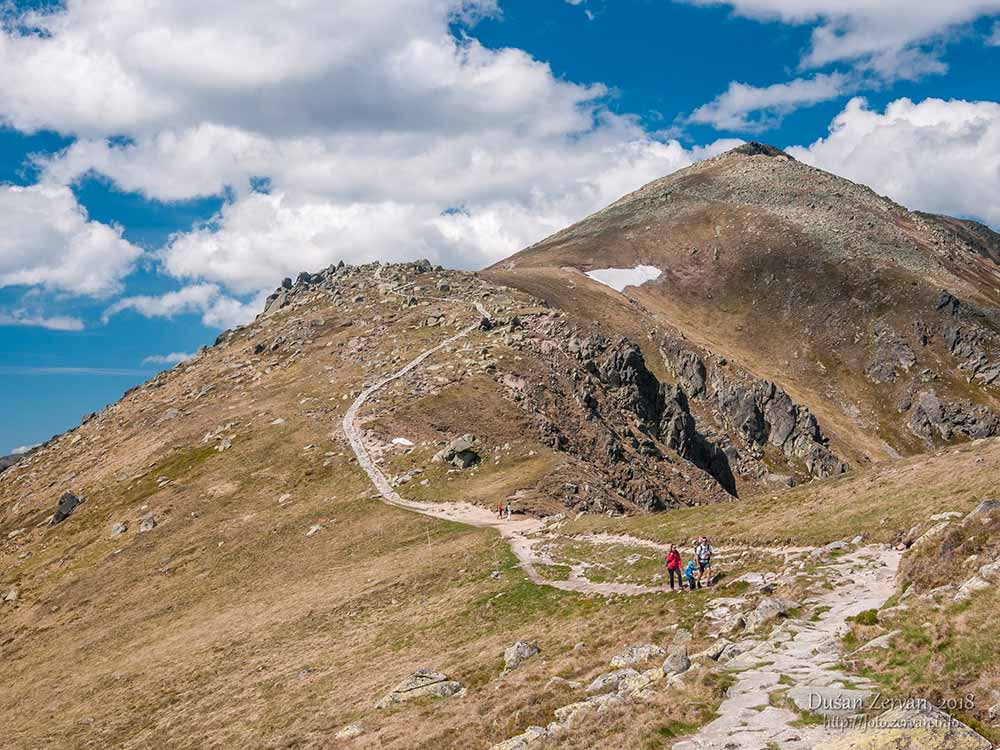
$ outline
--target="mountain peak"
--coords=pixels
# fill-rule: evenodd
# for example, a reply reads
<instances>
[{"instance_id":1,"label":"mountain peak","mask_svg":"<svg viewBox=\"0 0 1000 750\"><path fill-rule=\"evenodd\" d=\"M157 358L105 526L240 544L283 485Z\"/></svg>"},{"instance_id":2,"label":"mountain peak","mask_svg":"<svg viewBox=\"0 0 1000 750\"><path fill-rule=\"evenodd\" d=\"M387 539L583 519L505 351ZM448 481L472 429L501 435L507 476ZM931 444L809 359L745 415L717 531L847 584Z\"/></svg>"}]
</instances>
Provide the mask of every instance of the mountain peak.
<instances>
[{"instance_id":1,"label":"mountain peak","mask_svg":"<svg viewBox=\"0 0 1000 750\"><path fill-rule=\"evenodd\" d=\"M784 157L791 160L795 160L792 156L786 152L772 145L754 141L750 141L745 143L726 152L722 156L736 155L753 156L763 155L770 157Z\"/></svg>"}]
</instances>

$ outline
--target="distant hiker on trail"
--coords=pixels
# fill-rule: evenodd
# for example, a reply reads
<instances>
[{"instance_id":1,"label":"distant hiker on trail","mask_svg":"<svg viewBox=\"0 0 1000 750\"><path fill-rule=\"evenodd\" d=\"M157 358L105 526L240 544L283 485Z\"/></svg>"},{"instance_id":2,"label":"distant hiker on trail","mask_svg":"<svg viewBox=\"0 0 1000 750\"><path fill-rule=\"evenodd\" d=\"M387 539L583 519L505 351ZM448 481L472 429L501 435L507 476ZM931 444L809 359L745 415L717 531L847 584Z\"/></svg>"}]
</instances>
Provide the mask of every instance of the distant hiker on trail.
<instances>
[{"instance_id":1,"label":"distant hiker on trail","mask_svg":"<svg viewBox=\"0 0 1000 750\"><path fill-rule=\"evenodd\" d=\"M504 514L504 502L502 498L498 503L497 510L497 517L499 520L503 520Z\"/></svg>"},{"instance_id":2,"label":"distant hiker on trail","mask_svg":"<svg viewBox=\"0 0 1000 750\"><path fill-rule=\"evenodd\" d=\"M710 585L711 581L711 562L714 551L707 537L701 537L695 551L695 556L698 564L699 572L699 582L704 581L706 586Z\"/></svg>"},{"instance_id":3,"label":"distant hiker on trail","mask_svg":"<svg viewBox=\"0 0 1000 750\"><path fill-rule=\"evenodd\" d=\"M670 587L673 592L675 589L674 584L675 576L677 583L678 589L683 591L683 581L681 569L682 565L681 557L680 553L675 545L671 545L666 558L666 563L670 581Z\"/></svg>"},{"instance_id":4,"label":"distant hiker on trail","mask_svg":"<svg viewBox=\"0 0 1000 750\"><path fill-rule=\"evenodd\" d=\"M685 576L687 579L689 588L693 591L701 585L696 579L697 571L695 560L691 559L688 563L684 571Z\"/></svg>"},{"instance_id":5,"label":"distant hiker on trail","mask_svg":"<svg viewBox=\"0 0 1000 750\"><path fill-rule=\"evenodd\" d=\"M508 500L505 509L505 515L507 520L511 520L512 509L511 502L512 501Z\"/></svg>"}]
</instances>

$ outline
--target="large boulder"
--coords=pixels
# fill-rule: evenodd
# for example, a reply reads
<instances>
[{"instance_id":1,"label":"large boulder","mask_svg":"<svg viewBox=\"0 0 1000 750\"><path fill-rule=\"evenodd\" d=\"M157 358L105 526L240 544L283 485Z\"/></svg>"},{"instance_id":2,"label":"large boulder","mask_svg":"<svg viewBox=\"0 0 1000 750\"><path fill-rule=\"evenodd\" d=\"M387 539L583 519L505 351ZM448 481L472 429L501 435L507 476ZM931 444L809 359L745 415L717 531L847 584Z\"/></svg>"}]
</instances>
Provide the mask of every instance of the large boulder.
<instances>
[{"instance_id":1,"label":"large boulder","mask_svg":"<svg viewBox=\"0 0 1000 750\"><path fill-rule=\"evenodd\" d=\"M640 673L636 670L632 668L623 668L599 675L586 688L587 693L600 693L618 689L619 684L625 679L637 677Z\"/></svg>"},{"instance_id":2,"label":"large boulder","mask_svg":"<svg viewBox=\"0 0 1000 750\"><path fill-rule=\"evenodd\" d=\"M688 653L687 646L682 644L672 646L669 650L667 657L663 663L663 671L667 674L679 674L689 670L691 663Z\"/></svg>"},{"instance_id":3,"label":"large boulder","mask_svg":"<svg viewBox=\"0 0 1000 750\"><path fill-rule=\"evenodd\" d=\"M541 652L537 645L523 641L518 641L504 651L504 658L505 666L503 670L505 674L516 669L524 662L530 658Z\"/></svg>"},{"instance_id":4,"label":"large boulder","mask_svg":"<svg viewBox=\"0 0 1000 750\"><path fill-rule=\"evenodd\" d=\"M781 599L768 597L761 600L756 608L744 617L745 631L752 632L783 614L791 607L790 603Z\"/></svg>"},{"instance_id":5,"label":"large boulder","mask_svg":"<svg viewBox=\"0 0 1000 750\"><path fill-rule=\"evenodd\" d=\"M478 453L474 450L475 436L471 434L465 434L451 441L433 457L432 461L449 463L458 468L464 469L479 463L480 459Z\"/></svg>"},{"instance_id":6,"label":"large boulder","mask_svg":"<svg viewBox=\"0 0 1000 750\"><path fill-rule=\"evenodd\" d=\"M67 491L59 498L56 510L52 517L49 525L54 526L62 522L72 514L75 510L84 500L71 492Z\"/></svg>"},{"instance_id":7,"label":"large boulder","mask_svg":"<svg viewBox=\"0 0 1000 750\"><path fill-rule=\"evenodd\" d=\"M375 704L377 709L385 709L397 704L420 698L428 697L445 698L455 695L462 690L462 686L456 681L451 680L443 674L435 670L423 668L415 672L400 683Z\"/></svg>"},{"instance_id":8,"label":"large boulder","mask_svg":"<svg viewBox=\"0 0 1000 750\"><path fill-rule=\"evenodd\" d=\"M993 499L985 499L972 511L963 519L963 525L967 525L978 519L985 518L1000 508L1000 501Z\"/></svg>"}]
</instances>

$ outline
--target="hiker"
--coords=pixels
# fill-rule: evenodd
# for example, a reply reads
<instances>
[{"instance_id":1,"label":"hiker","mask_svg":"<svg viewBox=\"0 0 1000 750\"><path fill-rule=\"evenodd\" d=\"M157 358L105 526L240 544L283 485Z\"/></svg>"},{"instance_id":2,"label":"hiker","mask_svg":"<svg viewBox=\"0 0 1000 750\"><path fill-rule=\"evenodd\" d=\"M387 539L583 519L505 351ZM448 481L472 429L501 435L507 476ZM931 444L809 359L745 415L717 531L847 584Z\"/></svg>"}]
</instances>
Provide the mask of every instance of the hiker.
<instances>
[{"instance_id":1,"label":"hiker","mask_svg":"<svg viewBox=\"0 0 1000 750\"><path fill-rule=\"evenodd\" d=\"M692 558L688 563L684 571L684 573L688 583L689 589L693 591L701 585L696 579L697 570L695 561Z\"/></svg>"},{"instance_id":2,"label":"hiker","mask_svg":"<svg viewBox=\"0 0 1000 750\"><path fill-rule=\"evenodd\" d=\"M511 505L511 501L508 500L508 501L505 508L506 519L509 521L511 519L512 509Z\"/></svg>"},{"instance_id":3,"label":"hiker","mask_svg":"<svg viewBox=\"0 0 1000 750\"><path fill-rule=\"evenodd\" d=\"M683 579L681 569L682 565L680 552L675 545L671 545L666 558L666 563L670 581L670 587L673 592L675 590L674 583L676 576L677 585L679 590L683 591Z\"/></svg>"},{"instance_id":4,"label":"hiker","mask_svg":"<svg viewBox=\"0 0 1000 750\"><path fill-rule=\"evenodd\" d=\"M497 510L497 516L498 520L503 520L504 512L504 502L502 498L498 503Z\"/></svg>"},{"instance_id":5,"label":"hiker","mask_svg":"<svg viewBox=\"0 0 1000 750\"><path fill-rule=\"evenodd\" d=\"M711 585L711 562L714 551L707 537L701 537L695 551L695 555L699 570L699 582L704 581L706 586Z\"/></svg>"}]
</instances>

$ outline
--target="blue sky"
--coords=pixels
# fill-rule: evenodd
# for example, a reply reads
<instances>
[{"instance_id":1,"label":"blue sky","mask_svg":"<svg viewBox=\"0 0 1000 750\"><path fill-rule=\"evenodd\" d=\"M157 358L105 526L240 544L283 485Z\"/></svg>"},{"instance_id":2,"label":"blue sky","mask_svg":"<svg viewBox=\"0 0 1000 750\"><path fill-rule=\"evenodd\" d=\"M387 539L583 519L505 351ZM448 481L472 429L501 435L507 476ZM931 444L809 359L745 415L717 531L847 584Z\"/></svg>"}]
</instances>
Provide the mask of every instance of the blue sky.
<instances>
[{"instance_id":1,"label":"blue sky","mask_svg":"<svg viewBox=\"0 0 1000 750\"><path fill-rule=\"evenodd\" d=\"M306 0L283 10L264 0L208 4L176 0L133 10L107 0L13 4L0 16L0 275L0 453L45 440L253 314L281 277L332 263L429 257L446 265L474 269L500 259L648 181L753 137L788 148L800 159L867 184L911 207L974 217L1000 228L1000 23L1000 0L850 0L578 0Z\"/></svg>"}]
</instances>

